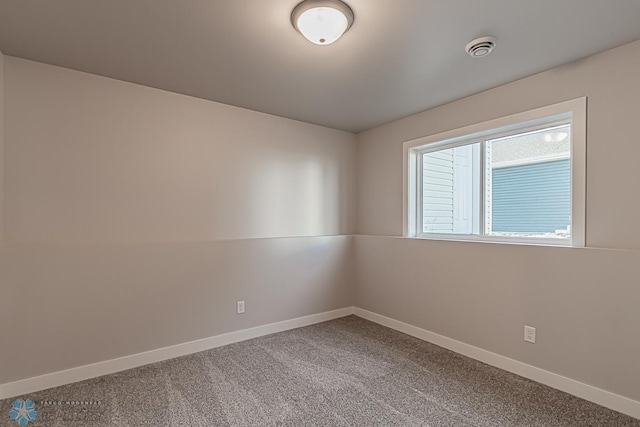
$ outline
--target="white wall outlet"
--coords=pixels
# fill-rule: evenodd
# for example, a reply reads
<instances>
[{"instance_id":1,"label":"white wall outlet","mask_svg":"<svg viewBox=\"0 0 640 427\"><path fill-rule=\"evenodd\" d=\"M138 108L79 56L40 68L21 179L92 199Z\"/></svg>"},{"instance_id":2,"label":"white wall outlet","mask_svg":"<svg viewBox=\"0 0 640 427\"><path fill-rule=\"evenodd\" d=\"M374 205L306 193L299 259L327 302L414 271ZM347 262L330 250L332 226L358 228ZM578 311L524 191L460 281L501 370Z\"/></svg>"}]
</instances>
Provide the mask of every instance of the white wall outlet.
<instances>
[{"instance_id":1,"label":"white wall outlet","mask_svg":"<svg viewBox=\"0 0 640 427\"><path fill-rule=\"evenodd\" d=\"M245 301L237 301L237 314L241 314L245 312Z\"/></svg>"},{"instance_id":2,"label":"white wall outlet","mask_svg":"<svg viewBox=\"0 0 640 427\"><path fill-rule=\"evenodd\" d=\"M534 327L529 326L525 325L524 328L524 341L532 343L536 343L536 328Z\"/></svg>"}]
</instances>

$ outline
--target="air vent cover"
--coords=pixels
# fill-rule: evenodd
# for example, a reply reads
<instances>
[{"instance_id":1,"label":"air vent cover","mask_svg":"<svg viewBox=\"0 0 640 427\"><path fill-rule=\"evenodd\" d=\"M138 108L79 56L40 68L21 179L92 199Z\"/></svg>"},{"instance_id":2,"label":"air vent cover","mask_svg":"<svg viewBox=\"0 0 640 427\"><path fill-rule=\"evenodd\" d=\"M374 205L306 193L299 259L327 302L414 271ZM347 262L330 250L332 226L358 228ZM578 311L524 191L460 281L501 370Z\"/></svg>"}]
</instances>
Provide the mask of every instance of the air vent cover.
<instances>
[{"instance_id":1,"label":"air vent cover","mask_svg":"<svg viewBox=\"0 0 640 427\"><path fill-rule=\"evenodd\" d=\"M494 36L485 36L473 40L466 45L465 49L468 54L474 58L479 58L484 57L490 54L496 46L497 40Z\"/></svg>"}]
</instances>

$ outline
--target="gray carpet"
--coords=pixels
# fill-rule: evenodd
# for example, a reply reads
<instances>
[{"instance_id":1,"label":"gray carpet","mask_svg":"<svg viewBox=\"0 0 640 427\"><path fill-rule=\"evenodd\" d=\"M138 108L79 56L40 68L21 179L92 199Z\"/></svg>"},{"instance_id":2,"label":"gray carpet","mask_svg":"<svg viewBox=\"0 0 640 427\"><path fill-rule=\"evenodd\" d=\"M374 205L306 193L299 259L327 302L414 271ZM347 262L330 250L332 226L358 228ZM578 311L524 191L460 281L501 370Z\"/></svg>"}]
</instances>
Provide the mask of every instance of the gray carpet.
<instances>
[{"instance_id":1,"label":"gray carpet","mask_svg":"<svg viewBox=\"0 0 640 427\"><path fill-rule=\"evenodd\" d=\"M372 426L640 426L640 421L522 378L354 316L247 341L103 377L24 396L33 400L39 415L28 426ZM0 425L18 425L8 417L13 399L0 402Z\"/></svg>"}]
</instances>

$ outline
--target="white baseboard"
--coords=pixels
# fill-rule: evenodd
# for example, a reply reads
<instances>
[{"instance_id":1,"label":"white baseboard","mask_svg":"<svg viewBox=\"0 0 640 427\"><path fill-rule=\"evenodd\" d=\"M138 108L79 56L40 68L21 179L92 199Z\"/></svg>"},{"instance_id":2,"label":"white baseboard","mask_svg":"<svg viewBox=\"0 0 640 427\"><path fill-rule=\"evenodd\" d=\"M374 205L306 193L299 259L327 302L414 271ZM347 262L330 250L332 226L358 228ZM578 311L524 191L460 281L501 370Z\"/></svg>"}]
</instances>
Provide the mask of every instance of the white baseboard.
<instances>
[{"instance_id":1,"label":"white baseboard","mask_svg":"<svg viewBox=\"0 0 640 427\"><path fill-rule=\"evenodd\" d=\"M176 345L69 369L0 385L0 399L6 399L113 373L238 342L258 337L314 324L354 314L360 317L399 331L474 359L557 389L636 418L640 419L640 402L598 388L545 370L435 333L397 320L355 307L339 309L255 327Z\"/></svg>"},{"instance_id":2,"label":"white baseboard","mask_svg":"<svg viewBox=\"0 0 640 427\"><path fill-rule=\"evenodd\" d=\"M532 380L573 395L636 418L640 419L640 402L607 391L522 362L464 343L406 323L356 307L352 313L360 317L431 343L490 365Z\"/></svg>"},{"instance_id":3,"label":"white baseboard","mask_svg":"<svg viewBox=\"0 0 640 427\"><path fill-rule=\"evenodd\" d=\"M228 333L167 347L78 367L39 376L0 385L0 399L5 399L93 378L122 371L173 358L187 355L214 348L262 336L310 325L347 316L353 314L354 307L348 307L340 309L273 323Z\"/></svg>"}]
</instances>

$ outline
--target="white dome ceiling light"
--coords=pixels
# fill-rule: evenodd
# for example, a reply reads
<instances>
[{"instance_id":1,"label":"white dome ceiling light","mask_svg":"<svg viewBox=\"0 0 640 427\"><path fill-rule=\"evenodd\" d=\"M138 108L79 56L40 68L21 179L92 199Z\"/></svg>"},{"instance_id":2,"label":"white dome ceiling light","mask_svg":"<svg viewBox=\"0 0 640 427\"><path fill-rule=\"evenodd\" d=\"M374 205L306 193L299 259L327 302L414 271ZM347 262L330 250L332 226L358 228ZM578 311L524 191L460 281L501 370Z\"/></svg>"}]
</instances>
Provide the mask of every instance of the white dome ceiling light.
<instances>
[{"instance_id":1,"label":"white dome ceiling light","mask_svg":"<svg viewBox=\"0 0 640 427\"><path fill-rule=\"evenodd\" d=\"M466 45L465 49L468 54L474 58L480 58L484 57L488 55L493 51L495 47L497 42L497 38L492 36L486 36L475 39L471 41Z\"/></svg>"},{"instance_id":2,"label":"white dome ceiling light","mask_svg":"<svg viewBox=\"0 0 640 427\"><path fill-rule=\"evenodd\" d=\"M317 45L327 45L333 43L345 33L352 26L354 19L354 15L352 9L346 4L339 0L305 0L296 6L292 12L291 19L294 28L298 31L308 40Z\"/></svg>"}]
</instances>

